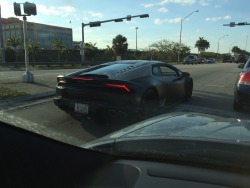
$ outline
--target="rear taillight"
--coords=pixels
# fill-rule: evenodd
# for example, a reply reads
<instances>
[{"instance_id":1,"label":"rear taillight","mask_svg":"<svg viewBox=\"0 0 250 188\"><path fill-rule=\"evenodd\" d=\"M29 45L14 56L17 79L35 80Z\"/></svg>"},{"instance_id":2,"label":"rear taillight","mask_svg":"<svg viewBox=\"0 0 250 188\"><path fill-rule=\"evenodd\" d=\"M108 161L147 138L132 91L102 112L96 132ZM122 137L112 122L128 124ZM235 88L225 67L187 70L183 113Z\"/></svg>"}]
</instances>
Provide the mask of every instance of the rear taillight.
<instances>
[{"instance_id":1,"label":"rear taillight","mask_svg":"<svg viewBox=\"0 0 250 188\"><path fill-rule=\"evenodd\" d=\"M245 85L250 85L250 72L246 72L242 74L238 82L238 84Z\"/></svg>"},{"instance_id":2,"label":"rear taillight","mask_svg":"<svg viewBox=\"0 0 250 188\"><path fill-rule=\"evenodd\" d=\"M66 82L65 77L63 75L59 75L58 77L57 75L57 80L58 84L60 82Z\"/></svg>"},{"instance_id":3,"label":"rear taillight","mask_svg":"<svg viewBox=\"0 0 250 188\"><path fill-rule=\"evenodd\" d=\"M125 85L123 84L106 84L106 86L117 88L119 88L123 89L128 92L132 91Z\"/></svg>"}]
</instances>

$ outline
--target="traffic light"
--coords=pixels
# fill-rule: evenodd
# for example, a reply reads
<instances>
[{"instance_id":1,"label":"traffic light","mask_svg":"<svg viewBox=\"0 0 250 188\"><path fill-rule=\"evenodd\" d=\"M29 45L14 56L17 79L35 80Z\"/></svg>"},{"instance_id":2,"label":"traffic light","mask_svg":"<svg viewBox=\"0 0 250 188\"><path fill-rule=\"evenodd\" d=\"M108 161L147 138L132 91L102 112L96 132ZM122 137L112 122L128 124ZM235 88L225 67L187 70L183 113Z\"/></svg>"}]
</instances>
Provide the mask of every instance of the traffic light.
<instances>
[{"instance_id":1,"label":"traffic light","mask_svg":"<svg viewBox=\"0 0 250 188\"><path fill-rule=\"evenodd\" d=\"M144 14L139 16L141 17L139 18L145 18L150 16L148 14Z\"/></svg>"},{"instance_id":2,"label":"traffic light","mask_svg":"<svg viewBox=\"0 0 250 188\"><path fill-rule=\"evenodd\" d=\"M238 26L247 25L247 22L240 22L239 21Z\"/></svg>"},{"instance_id":3,"label":"traffic light","mask_svg":"<svg viewBox=\"0 0 250 188\"><path fill-rule=\"evenodd\" d=\"M123 19L116 19L113 21L118 22L123 22Z\"/></svg>"},{"instance_id":4,"label":"traffic light","mask_svg":"<svg viewBox=\"0 0 250 188\"><path fill-rule=\"evenodd\" d=\"M127 21L131 21L131 15L127 15Z\"/></svg>"},{"instance_id":5,"label":"traffic light","mask_svg":"<svg viewBox=\"0 0 250 188\"><path fill-rule=\"evenodd\" d=\"M235 22L230 22L230 27L234 27L235 26Z\"/></svg>"},{"instance_id":6,"label":"traffic light","mask_svg":"<svg viewBox=\"0 0 250 188\"><path fill-rule=\"evenodd\" d=\"M36 9L36 5L33 3L25 2L24 5L24 13L28 15L36 15L37 13Z\"/></svg>"},{"instance_id":7,"label":"traffic light","mask_svg":"<svg viewBox=\"0 0 250 188\"><path fill-rule=\"evenodd\" d=\"M20 4L15 2L14 5L14 14L17 16L21 16L21 11Z\"/></svg>"},{"instance_id":8,"label":"traffic light","mask_svg":"<svg viewBox=\"0 0 250 188\"><path fill-rule=\"evenodd\" d=\"M89 26L92 27L96 27L101 26L101 23L99 22L90 22Z\"/></svg>"}]
</instances>

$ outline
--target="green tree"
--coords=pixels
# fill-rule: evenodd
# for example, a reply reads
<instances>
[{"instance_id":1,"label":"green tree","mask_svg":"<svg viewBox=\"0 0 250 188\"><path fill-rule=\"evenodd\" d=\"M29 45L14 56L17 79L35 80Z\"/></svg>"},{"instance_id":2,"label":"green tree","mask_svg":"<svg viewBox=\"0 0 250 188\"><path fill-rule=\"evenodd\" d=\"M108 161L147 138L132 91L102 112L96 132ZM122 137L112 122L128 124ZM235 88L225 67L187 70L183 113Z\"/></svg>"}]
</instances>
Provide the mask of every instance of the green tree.
<instances>
[{"instance_id":1,"label":"green tree","mask_svg":"<svg viewBox=\"0 0 250 188\"><path fill-rule=\"evenodd\" d=\"M201 53L199 52L204 51L210 47L210 43L202 37L198 37L200 38L196 41L195 46L197 49L198 47L198 52Z\"/></svg>"},{"instance_id":2,"label":"green tree","mask_svg":"<svg viewBox=\"0 0 250 188\"><path fill-rule=\"evenodd\" d=\"M31 56L32 54L32 61L35 62L35 54L39 53L40 51L39 43L31 40L29 40L28 43L28 51Z\"/></svg>"},{"instance_id":3,"label":"green tree","mask_svg":"<svg viewBox=\"0 0 250 188\"><path fill-rule=\"evenodd\" d=\"M62 47L61 53L65 53L66 55L66 62L68 62L68 55L71 49L72 48L70 48L67 46L63 46L63 49Z\"/></svg>"},{"instance_id":4,"label":"green tree","mask_svg":"<svg viewBox=\"0 0 250 188\"><path fill-rule=\"evenodd\" d=\"M14 48L16 55L16 63L18 60L19 52L18 48L17 50L18 45L20 50L21 40L21 38L19 37L9 37L7 40L7 44L6 42L7 47L9 47Z\"/></svg>"},{"instance_id":5,"label":"green tree","mask_svg":"<svg viewBox=\"0 0 250 188\"><path fill-rule=\"evenodd\" d=\"M98 51L98 47L97 49L96 44L95 42L94 44L90 42L91 43L85 43L85 55L86 59L90 61L93 60L93 59L95 55Z\"/></svg>"},{"instance_id":6,"label":"green tree","mask_svg":"<svg viewBox=\"0 0 250 188\"><path fill-rule=\"evenodd\" d=\"M127 52L128 48L127 38L119 34L120 35L118 35L113 39L112 44L112 48L116 56L116 59L119 60L121 59L122 55L123 55Z\"/></svg>"},{"instance_id":7,"label":"green tree","mask_svg":"<svg viewBox=\"0 0 250 188\"><path fill-rule=\"evenodd\" d=\"M154 49L157 53L157 55L158 59L162 60L166 60L170 59L173 60L177 60L177 55L180 48L181 50L181 55L184 56L185 56L190 53L190 47L187 46L183 44L181 45L181 49L179 43L170 41L165 39L163 39L150 45L150 49Z\"/></svg>"},{"instance_id":8,"label":"green tree","mask_svg":"<svg viewBox=\"0 0 250 188\"><path fill-rule=\"evenodd\" d=\"M7 46L7 49L6 47L5 52L6 62L14 62L16 58L16 53L14 49Z\"/></svg>"},{"instance_id":9,"label":"green tree","mask_svg":"<svg viewBox=\"0 0 250 188\"><path fill-rule=\"evenodd\" d=\"M113 50L111 46L107 45L105 49L104 50L105 55L106 55L112 59L115 59L115 55Z\"/></svg>"},{"instance_id":10,"label":"green tree","mask_svg":"<svg viewBox=\"0 0 250 188\"><path fill-rule=\"evenodd\" d=\"M52 41L51 42L51 46L52 48L57 50L58 54L58 63L60 60L60 54L61 54L64 47L61 41L58 40L58 38L56 38Z\"/></svg>"}]
</instances>

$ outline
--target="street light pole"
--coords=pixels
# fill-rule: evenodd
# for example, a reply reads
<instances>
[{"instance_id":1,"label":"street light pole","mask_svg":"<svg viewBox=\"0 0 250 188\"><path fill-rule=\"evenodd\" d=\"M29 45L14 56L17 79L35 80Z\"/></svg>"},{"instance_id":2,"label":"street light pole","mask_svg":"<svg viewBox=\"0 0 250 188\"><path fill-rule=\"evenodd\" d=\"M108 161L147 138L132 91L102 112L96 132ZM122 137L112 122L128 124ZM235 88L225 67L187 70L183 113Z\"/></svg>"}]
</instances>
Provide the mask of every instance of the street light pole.
<instances>
[{"instance_id":1,"label":"street light pole","mask_svg":"<svg viewBox=\"0 0 250 188\"><path fill-rule=\"evenodd\" d=\"M135 30L135 48L137 52L137 31L138 27L136 27Z\"/></svg>"},{"instance_id":2,"label":"street light pole","mask_svg":"<svg viewBox=\"0 0 250 188\"><path fill-rule=\"evenodd\" d=\"M219 52L219 43L221 39L229 35L225 35L221 37L218 39L217 53L217 58L218 60Z\"/></svg>"},{"instance_id":3,"label":"street light pole","mask_svg":"<svg viewBox=\"0 0 250 188\"><path fill-rule=\"evenodd\" d=\"M84 40L84 26L85 26L83 22L82 25L82 37L81 50L80 48L81 52L81 62L83 63L85 60L85 54L84 47L85 49Z\"/></svg>"},{"instance_id":4,"label":"street light pole","mask_svg":"<svg viewBox=\"0 0 250 188\"><path fill-rule=\"evenodd\" d=\"M245 50L246 52L248 40L248 35L246 38Z\"/></svg>"},{"instance_id":5,"label":"street light pole","mask_svg":"<svg viewBox=\"0 0 250 188\"><path fill-rule=\"evenodd\" d=\"M180 62L180 58L181 44L182 40L181 42L182 28L182 22L184 21L190 16L194 13L197 12L199 12L199 10L197 10L190 13L190 14L185 17L181 19L181 22L180 35L179 47L178 54L178 64Z\"/></svg>"},{"instance_id":6,"label":"street light pole","mask_svg":"<svg viewBox=\"0 0 250 188\"><path fill-rule=\"evenodd\" d=\"M137 33L138 27L135 27L136 31L136 48L135 57L137 54ZM136 58L137 60L137 57Z\"/></svg>"}]
</instances>

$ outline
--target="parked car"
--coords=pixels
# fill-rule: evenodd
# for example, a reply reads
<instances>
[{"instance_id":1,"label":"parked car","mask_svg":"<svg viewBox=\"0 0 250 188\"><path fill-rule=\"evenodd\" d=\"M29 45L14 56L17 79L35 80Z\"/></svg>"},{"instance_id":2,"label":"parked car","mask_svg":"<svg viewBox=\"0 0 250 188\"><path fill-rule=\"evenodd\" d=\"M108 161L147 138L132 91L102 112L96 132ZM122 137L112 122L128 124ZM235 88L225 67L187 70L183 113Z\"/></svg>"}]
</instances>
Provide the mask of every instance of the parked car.
<instances>
[{"instance_id":1,"label":"parked car","mask_svg":"<svg viewBox=\"0 0 250 188\"><path fill-rule=\"evenodd\" d=\"M217 61L213 58L208 58L207 61L207 63L215 63Z\"/></svg>"},{"instance_id":2,"label":"parked car","mask_svg":"<svg viewBox=\"0 0 250 188\"><path fill-rule=\"evenodd\" d=\"M199 58L195 55L191 55L187 56L185 59L184 57L183 64L198 64L199 62Z\"/></svg>"},{"instance_id":3,"label":"parked car","mask_svg":"<svg viewBox=\"0 0 250 188\"><path fill-rule=\"evenodd\" d=\"M236 63L246 63L247 59L247 56L243 54L239 54L241 55L238 55L238 57L236 61Z\"/></svg>"},{"instance_id":4,"label":"parked car","mask_svg":"<svg viewBox=\"0 0 250 188\"><path fill-rule=\"evenodd\" d=\"M207 59L205 58L199 58L199 59L198 63L201 64L207 63Z\"/></svg>"},{"instance_id":5,"label":"parked car","mask_svg":"<svg viewBox=\"0 0 250 188\"><path fill-rule=\"evenodd\" d=\"M249 59L246 64L239 64L239 66L238 67L242 69L239 74L236 80L234 90L234 106L233 104L234 110L238 111L243 109L245 105L250 106L250 59Z\"/></svg>"},{"instance_id":6,"label":"parked car","mask_svg":"<svg viewBox=\"0 0 250 188\"><path fill-rule=\"evenodd\" d=\"M57 77L58 84L56 88L56 93L57 95L54 102L58 107L67 112L71 112L80 113L86 116L90 116L94 117L97 114L107 116L113 116L117 118L122 118L126 114L138 114L138 116L147 117L154 115L160 106L164 106L176 101L187 100L191 97L193 88L193 81L189 73L183 72L170 64L158 61L134 60L122 60L120 61L110 62L81 70L62 76L63 75Z\"/></svg>"},{"instance_id":7,"label":"parked car","mask_svg":"<svg viewBox=\"0 0 250 188\"><path fill-rule=\"evenodd\" d=\"M224 62L228 62L232 63L233 61L233 59L231 55L229 53L228 55L224 55L223 58L223 64Z\"/></svg>"}]
</instances>

